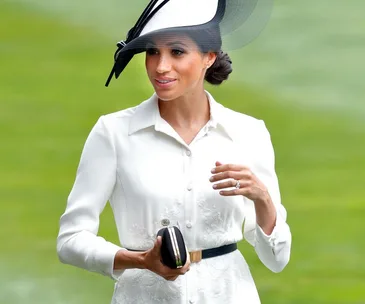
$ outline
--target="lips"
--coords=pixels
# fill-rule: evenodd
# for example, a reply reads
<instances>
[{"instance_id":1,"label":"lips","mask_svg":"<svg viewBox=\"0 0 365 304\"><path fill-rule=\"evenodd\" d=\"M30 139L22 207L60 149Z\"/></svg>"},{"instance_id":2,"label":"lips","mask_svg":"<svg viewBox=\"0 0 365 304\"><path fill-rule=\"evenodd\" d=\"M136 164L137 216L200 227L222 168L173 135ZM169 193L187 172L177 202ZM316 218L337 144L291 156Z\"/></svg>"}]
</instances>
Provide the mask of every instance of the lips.
<instances>
[{"instance_id":1,"label":"lips","mask_svg":"<svg viewBox=\"0 0 365 304\"><path fill-rule=\"evenodd\" d=\"M172 82L172 80L155 80L158 82L162 84L166 84Z\"/></svg>"},{"instance_id":2,"label":"lips","mask_svg":"<svg viewBox=\"0 0 365 304\"><path fill-rule=\"evenodd\" d=\"M176 79L163 79L159 78L161 79L155 79L155 82L158 87L163 88L167 88L169 87L176 82Z\"/></svg>"},{"instance_id":3,"label":"lips","mask_svg":"<svg viewBox=\"0 0 365 304\"><path fill-rule=\"evenodd\" d=\"M157 82L163 84L165 84L175 81L175 79L156 79Z\"/></svg>"}]
</instances>

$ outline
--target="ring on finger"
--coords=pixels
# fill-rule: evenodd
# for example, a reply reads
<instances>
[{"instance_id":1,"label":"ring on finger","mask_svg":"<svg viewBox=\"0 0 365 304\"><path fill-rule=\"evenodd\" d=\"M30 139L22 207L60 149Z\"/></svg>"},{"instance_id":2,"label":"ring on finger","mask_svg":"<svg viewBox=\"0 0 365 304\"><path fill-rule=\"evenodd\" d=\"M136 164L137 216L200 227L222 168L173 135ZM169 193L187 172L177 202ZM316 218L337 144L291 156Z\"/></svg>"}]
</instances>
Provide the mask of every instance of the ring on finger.
<instances>
[{"instance_id":1,"label":"ring on finger","mask_svg":"<svg viewBox=\"0 0 365 304\"><path fill-rule=\"evenodd\" d=\"M240 182L241 181L237 180L235 186L236 189L240 189Z\"/></svg>"}]
</instances>

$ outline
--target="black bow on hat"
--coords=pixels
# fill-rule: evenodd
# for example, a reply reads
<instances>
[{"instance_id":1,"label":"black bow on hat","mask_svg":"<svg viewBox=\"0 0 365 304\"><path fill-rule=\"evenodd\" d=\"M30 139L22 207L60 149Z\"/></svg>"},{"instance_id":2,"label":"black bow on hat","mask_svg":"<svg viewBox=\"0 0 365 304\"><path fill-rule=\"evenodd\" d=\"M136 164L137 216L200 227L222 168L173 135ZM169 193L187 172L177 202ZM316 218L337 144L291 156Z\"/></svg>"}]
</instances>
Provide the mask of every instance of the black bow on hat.
<instances>
[{"instance_id":1,"label":"black bow on hat","mask_svg":"<svg viewBox=\"0 0 365 304\"><path fill-rule=\"evenodd\" d=\"M121 73L133 57L135 53L129 52L124 56L119 56L124 47L133 40L139 36L145 26L148 22L166 3L171 0L165 0L153 10L159 0L151 0L147 7L145 9L142 14L137 21L134 27L131 28L128 33L125 41L121 41L116 44L118 48L115 53L114 56L115 63L105 85L108 86L110 82L113 75L115 74L115 77L118 78Z\"/></svg>"}]
</instances>

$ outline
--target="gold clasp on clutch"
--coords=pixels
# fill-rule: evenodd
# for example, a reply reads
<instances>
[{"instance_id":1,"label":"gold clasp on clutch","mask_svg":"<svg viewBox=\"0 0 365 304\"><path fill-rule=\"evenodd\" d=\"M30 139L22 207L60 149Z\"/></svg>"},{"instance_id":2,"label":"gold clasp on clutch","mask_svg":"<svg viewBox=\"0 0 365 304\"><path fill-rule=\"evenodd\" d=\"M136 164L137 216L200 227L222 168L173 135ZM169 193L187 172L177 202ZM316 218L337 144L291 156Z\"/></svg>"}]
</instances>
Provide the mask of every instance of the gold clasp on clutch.
<instances>
[{"instance_id":1,"label":"gold clasp on clutch","mask_svg":"<svg viewBox=\"0 0 365 304\"><path fill-rule=\"evenodd\" d=\"M201 250L199 251L189 252L190 258L190 262L192 263L196 263L201 261L202 259L202 252Z\"/></svg>"}]
</instances>

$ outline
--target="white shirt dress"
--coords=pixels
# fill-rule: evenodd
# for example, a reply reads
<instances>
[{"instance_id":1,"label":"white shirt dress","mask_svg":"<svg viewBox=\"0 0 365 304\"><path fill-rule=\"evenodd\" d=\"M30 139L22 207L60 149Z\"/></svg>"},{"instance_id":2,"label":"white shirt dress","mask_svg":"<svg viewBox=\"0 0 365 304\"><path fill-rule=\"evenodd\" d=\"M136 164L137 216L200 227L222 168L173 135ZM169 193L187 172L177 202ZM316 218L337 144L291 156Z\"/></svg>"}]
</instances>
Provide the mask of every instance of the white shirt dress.
<instances>
[{"instance_id":1,"label":"white shirt dress","mask_svg":"<svg viewBox=\"0 0 365 304\"><path fill-rule=\"evenodd\" d=\"M111 304L165 303L178 304L194 303L203 304L260 304L256 287L245 259L238 250L222 256L205 259L191 265L190 271L170 282L148 270L132 269L113 271L113 265L115 253L120 249L147 250L153 246L157 231L167 223L178 226L182 232L188 251L194 251L218 247L245 239L253 246L263 264L275 273L281 271L289 261L291 244L291 233L286 221L286 212L281 202L279 188L274 163L274 153L269 133L263 121L231 110L216 102L208 92L211 116L209 121L188 146L172 127L160 116L156 94L138 106L100 117L88 137L83 150L74 185L68 199L66 210L60 220L60 228L57 244L58 257L63 262L111 277L116 281ZM256 224L255 209L252 201L242 196L222 197L209 180L216 162L247 165L259 179L266 185L277 210L276 225L270 237ZM109 199L113 211L120 243L114 245L98 235L99 216Z\"/></svg>"}]
</instances>

